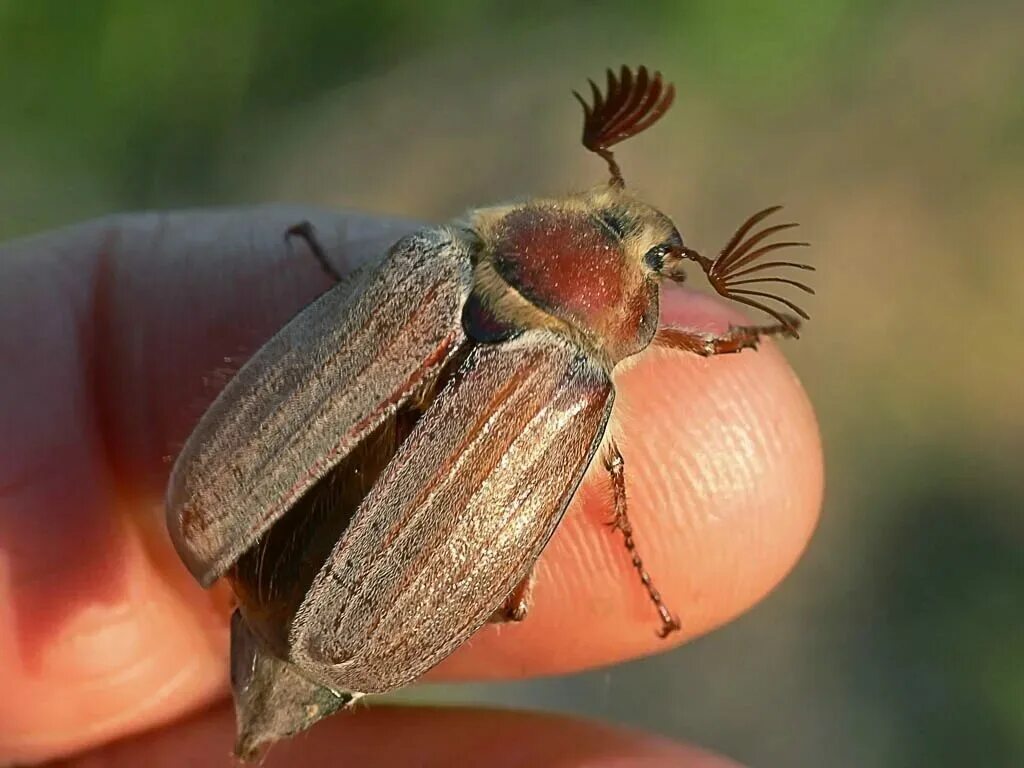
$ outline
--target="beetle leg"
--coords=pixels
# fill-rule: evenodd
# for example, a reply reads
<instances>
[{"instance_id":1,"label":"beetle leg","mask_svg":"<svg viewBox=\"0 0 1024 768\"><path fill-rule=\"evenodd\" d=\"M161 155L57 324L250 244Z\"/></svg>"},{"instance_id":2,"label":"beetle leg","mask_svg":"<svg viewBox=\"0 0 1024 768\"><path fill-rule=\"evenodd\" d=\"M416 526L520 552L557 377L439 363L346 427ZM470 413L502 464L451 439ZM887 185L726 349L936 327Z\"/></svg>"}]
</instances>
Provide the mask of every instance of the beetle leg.
<instances>
[{"instance_id":1,"label":"beetle leg","mask_svg":"<svg viewBox=\"0 0 1024 768\"><path fill-rule=\"evenodd\" d=\"M329 261L324 248L317 238L313 225L308 221L303 221L288 228L285 233L285 241L289 242L292 237L298 237L306 243L322 270L336 282L342 282L343 277Z\"/></svg>"},{"instance_id":2,"label":"beetle leg","mask_svg":"<svg viewBox=\"0 0 1024 768\"><path fill-rule=\"evenodd\" d=\"M501 605L490 617L489 623L500 623L519 622L526 618L532 599L532 593L534 581L533 570L518 584Z\"/></svg>"},{"instance_id":3,"label":"beetle leg","mask_svg":"<svg viewBox=\"0 0 1024 768\"><path fill-rule=\"evenodd\" d=\"M761 337L778 335L785 336L793 336L800 323L796 318L786 318L791 321L793 328L786 324L779 324L756 326L731 326L725 333L715 334L679 328L667 328L658 330L653 343L666 347L694 353L703 356L708 356L740 352L744 349L757 349Z\"/></svg>"},{"instance_id":4,"label":"beetle leg","mask_svg":"<svg viewBox=\"0 0 1024 768\"><path fill-rule=\"evenodd\" d=\"M623 458L613 440L608 445L604 461L612 484L614 499L614 526L623 534L625 546L631 557L632 563L642 582L662 621L662 625L658 631L658 635L663 638L680 628L679 620L672 614L663 601L640 557L634 541L632 528L627 515L627 505Z\"/></svg>"}]
</instances>

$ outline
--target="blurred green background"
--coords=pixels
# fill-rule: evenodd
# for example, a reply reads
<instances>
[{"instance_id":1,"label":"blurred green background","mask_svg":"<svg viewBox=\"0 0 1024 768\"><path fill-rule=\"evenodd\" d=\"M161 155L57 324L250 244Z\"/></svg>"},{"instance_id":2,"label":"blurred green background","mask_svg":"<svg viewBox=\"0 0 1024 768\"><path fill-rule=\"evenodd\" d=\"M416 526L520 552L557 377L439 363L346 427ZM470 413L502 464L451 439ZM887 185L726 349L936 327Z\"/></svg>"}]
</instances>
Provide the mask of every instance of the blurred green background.
<instances>
[{"instance_id":1,"label":"blurred green background","mask_svg":"<svg viewBox=\"0 0 1024 768\"><path fill-rule=\"evenodd\" d=\"M669 74L681 92L675 108L650 139L628 145L619 154L630 179L698 244L715 245L749 211L783 200L813 242L818 296L807 304L815 317L804 341L786 348L819 411L826 447L828 486L825 515L804 561L768 600L741 620L672 654L565 679L435 690L431 695L586 713L696 741L757 766L1024 766L1024 4L829 0L778 5L714 0L628 4L561 0L537 8L494 1L282 2L177 0L173 2L0 2L0 240L120 210L287 200L445 220L471 206L529 193L553 194L600 180L600 164L577 148L579 109L567 91L611 64L648 63Z\"/></svg>"}]
</instances>

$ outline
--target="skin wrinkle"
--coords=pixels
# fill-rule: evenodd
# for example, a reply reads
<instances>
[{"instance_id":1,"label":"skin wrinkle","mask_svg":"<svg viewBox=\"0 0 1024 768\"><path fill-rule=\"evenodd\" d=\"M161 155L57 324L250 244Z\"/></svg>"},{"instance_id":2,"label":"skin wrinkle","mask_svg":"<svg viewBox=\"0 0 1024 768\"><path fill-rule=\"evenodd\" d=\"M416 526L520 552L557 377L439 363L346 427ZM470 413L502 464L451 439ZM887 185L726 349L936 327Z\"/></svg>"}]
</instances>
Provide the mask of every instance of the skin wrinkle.
<instances>
[{"instance_id":1,"label":"skin wrinkle","mask_svg":"<svg viewBox=\"0 0 1024 768\"><path fill-rule=\"evenodd\" d=\"M146 716L147 711L158 710L163 707L173 691L199 683L205 671L199 660L193 660L169 670L169 676L160 675L165 679L159 686L151 690L136 703L135 707L113 712L105 718L94 718L88 721L83 734L87 737L94 734L101 734L114 730L135 718ZM130 669L121 680L111 680L110 683L127 682L134 675L143 676L139 673L147 671L147 667L155 663L143 658L137 667Z\"/></svg>"},{"instance_id":2,"label":"skin wrinkle","mask_svg":"<svg viewBox=\"0 0 1024 768\"><path fill-rule=\"evenodd\" d=\"M736 420L727 413L730 409L726 409L719 427L721 450L706 453L705 457L711 467L708 474L718 479L714 495L728 499L743 495L750 486L758 473L756 465L758 461L754 443L755 438L751 436L748 425L741 422L737 424ZM731 460L735 455L739 460Z\"/></svg>"},{"instance_id":3,"label":"skin wrinkle","mask_svg":"<svg viewBox=\"0 0 1024 768\"><path fill-rule=\"evenodd\" d=\"M102 696L148 671L157 673L152 676L158 679L167 676L166 656L161 654L160 647L146 642L147 631L154 626L167 625L167 620L161 621L160 601L147 600L140 593L140 586L133 580L126 580L128 590L122 603L111 606L97 605L84 608L81 614L65 626L64 637L57 641L45 669L46 674L57 676L67 685L72 683L88 701L91 690ZM122 560L126 573L145 566L144 553L136 540ZM68 656L63 650L73 649L81 660L74 666L55 668L52 663ZM149 689L142 703L160 706L160 697ZM118 673L109 663L122 663L127 659L128 665ZM158 585L161 598L167 587ZM158 632L155 636L160 641L161 636ZM103 666L95 666L98 660ZM174 671L181 667L175 664Z\"/></svg>"},{"instance_id":4,"label":"skin wrinkle","mask_svg":"<svg viewBox=\"0 0 1024 768\"><path fill-rule=\"evenodd\" d=\"M723 409L726 426L731 424L732 448L735 455L743 459L733 464L727 498L742 499L746 490L756 486L759 474L774 474L778 469L772 466L770 441L764 431L751 429L748 419L744 418L744 414L760 410L771 412L770 405L766 403L764 408L758 409L758 400L763 400L761 388L754 381L750 387L738 379L736 388L737 398L726 400ZM763 515L752 516L747 533L752 543L763 538ZM737 579L736 590L748 590L751 586L742 584ZM726 466L722 469L728 473L730 467ZM726 566L735 568L735 563L730 563ZM758 460L765 457L765 461Z\"/></svg>"},{"instance_id":5,"label":"skin wrinkle","mask_svg":"<svg viewBox=\"0 0 1024 768\"><path fill-rule=\"evenodd\" d=\"M119 316L120 303L117 287L132 282L126 265L131 266L131 258L122 252L123 235L112 225L104 234L94 257L95 263L88 311L82 334L82 347L86 370L83 378L89 388L86 394L95 424L100 457L119 507L129 508L128 498L138 498L138 490L122 479L136 476L130 469L135 453L131 448L132 433L150 435L158 433L154 418L153 398L160 388L157 383L144 374L144 381L148 386L125 386L131 379L125 372L133 370L147 371L139 365L144 359L145 338L143 329L137 324ZM157 231L150 240L156 239L166 220L157 215ZM131 410L137 415L128 423L120 414ZM126 514L124 521L129 524L133 518Z\"/></svg>"}]
</instances>

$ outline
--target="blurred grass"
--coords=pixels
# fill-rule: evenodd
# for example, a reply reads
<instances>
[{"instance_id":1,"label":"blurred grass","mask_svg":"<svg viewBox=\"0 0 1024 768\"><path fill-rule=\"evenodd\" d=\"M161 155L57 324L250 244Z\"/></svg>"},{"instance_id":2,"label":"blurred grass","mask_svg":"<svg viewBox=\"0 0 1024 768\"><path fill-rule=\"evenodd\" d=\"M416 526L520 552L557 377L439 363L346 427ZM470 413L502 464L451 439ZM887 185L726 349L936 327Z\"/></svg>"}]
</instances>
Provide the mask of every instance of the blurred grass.
<instances>
[{"instance_id":1,"label":"blurred grass","mask_svg":"<svg viewBox=\"0 0 1024 768\"><path fill-rule=\"evenodd\" d=\"M789 3L655 2L632 8L609 2L560 2L531 6L484 2L182 2L171 4L37 0L0 6L0 239L123 209L286 199L445 220L474 205L532 193L553 194L600 180L600 165L577 148L578 108L567 92L611 64L645 62L662 70L680 86L678 105L650 136L624 147L620 156L631 183L673 216L692 243L710 250L751 210L780 200L803 225L819 269L807 338L787 350L818 408L826 444L829 486L824 520L806 558L773 597L744 619L674 654L564 680L445 690L442 695L587 712L693 739L757 765L1024 765L1024 408L1024 261L1019 257L1024 236L1024 7L1008 2Z\"/></svg>"},{"instance_id":2,"label":"blurred grass","mask_svg":"<svg viewBox=\"0 0 1024 768\"><path fill-rule=\"evenodd\" d=\"M232 191L221 175L220 153L235 134L259 129L260 122L335 88L411 60L421 52L473 48L486 58L485 30L499 30L501 38L527 40L537 31L557 25L563 33L549 45L609 43L645 38L660 50L673 51L662 64L744 99L788 91L813 77L814 64L830 46L852 46L865 35L865 13L854 14L855 4L838 0L807 5L754 6L740 2L654 3L626 11L609 2L557 2L514 8L492 1L296 3L186 0L172 4L137 3L130 0L92 0L71 4L54 0L0 4L0 137L6 150L0 157L8 172L0 183L5 215L0 221L0 237L113 208L183 204L228 198ZM456 94L462 84L457 80L446 85ZM475 79L471 69L459 79Z\"/></svg>"}]
</instances>

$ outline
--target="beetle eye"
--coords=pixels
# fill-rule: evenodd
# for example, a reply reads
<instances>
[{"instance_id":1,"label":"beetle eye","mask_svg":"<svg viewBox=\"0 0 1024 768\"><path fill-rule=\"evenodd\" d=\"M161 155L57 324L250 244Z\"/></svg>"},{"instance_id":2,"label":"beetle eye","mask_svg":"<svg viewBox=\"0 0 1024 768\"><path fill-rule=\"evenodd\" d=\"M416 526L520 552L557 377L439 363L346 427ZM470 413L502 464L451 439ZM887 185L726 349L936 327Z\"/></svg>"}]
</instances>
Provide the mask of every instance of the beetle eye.
<instances>
[{"instance_id":1,"label":"beetle eye","mask_svg":"<svg viewBox=\"0 0 1024 768\"><path fill-rule=\"evenodd\" d=\"M651 270L655 272L659 272L663 269L665 258L671 250L671 245L664 243L659 245L655 246L648 250L644 256L644 261Z\"/></svg>"}]
</instances>

